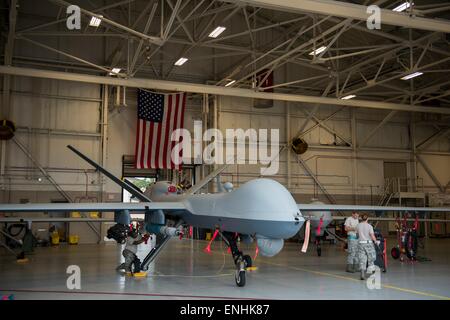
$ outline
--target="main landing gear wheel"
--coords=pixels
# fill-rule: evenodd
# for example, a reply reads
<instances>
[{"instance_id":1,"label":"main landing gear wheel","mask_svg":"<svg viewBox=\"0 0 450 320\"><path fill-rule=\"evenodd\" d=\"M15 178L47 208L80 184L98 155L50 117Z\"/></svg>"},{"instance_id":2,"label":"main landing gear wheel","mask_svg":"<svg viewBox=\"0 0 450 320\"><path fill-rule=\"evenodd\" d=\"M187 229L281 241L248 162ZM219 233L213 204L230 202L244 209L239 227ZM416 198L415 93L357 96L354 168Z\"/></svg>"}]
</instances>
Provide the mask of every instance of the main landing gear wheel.
<instances>
[{"instance_id":1,"label":"main landing gear wheel","mask_svg":"<svg viewBox=\"0 0 450 320\"><path fill-rule=\"evenodd\" d=\"M235 280L238 287L242 287L245 286L246 282L246 272L244 267L245 263L245 261L240 261L242 262L238 263L235 275Z\"/></svg>"},{"instance_id":2,"label":"main landing gear wheel","mask_svg":"<svg viewBox=\"0 0 450 320\"><path fill-rule=\"evenodd\" d=\"M235 280L238 287L244 287L246 283L246 274L245 270L241 271L238 270L236 271Z\"/></svg>"}]
</instances>

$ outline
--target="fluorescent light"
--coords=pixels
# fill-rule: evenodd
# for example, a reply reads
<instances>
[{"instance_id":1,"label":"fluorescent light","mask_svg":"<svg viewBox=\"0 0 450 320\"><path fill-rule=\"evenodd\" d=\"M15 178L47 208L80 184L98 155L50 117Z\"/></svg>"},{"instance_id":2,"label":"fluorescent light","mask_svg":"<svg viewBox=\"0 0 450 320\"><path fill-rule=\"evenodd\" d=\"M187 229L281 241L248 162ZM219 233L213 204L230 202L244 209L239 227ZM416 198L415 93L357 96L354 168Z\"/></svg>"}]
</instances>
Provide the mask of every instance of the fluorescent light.
<instances>
[{"instance_id":1,"label":"fluorescent light","mask_svg":"<svg viewBox=\"0 0 450 320\"><path fill-rule=\"evenodd\" d=\"M209 37L213 38L217 38L222 32L226 30L226 27L220 26L216 27L209 35Z\"/></svg>"},{"instance_id":2,"label":"fluorescent light","mask_svg":"<svg viewBox=\"0 0 450 320\"><path fill-rule=\"evenodd\" d=\"M313 55L314 56L321 53L322 52L326 50L326 46L321 46L321 47L315 50L310 53L309 54L309 55Z\"/></svg>"},{"instance_id":3,"label":"fluorescent light","mask_svg":"<svg viewBox=\"0 0 450 320\"><path fill-rule=\"evenodd\" d=\"M111 75L115 75L118 74L121 70L121 68L113 68L111 72L112 73L108 73Z\"/></svg>"},{"instance_id":4,"label":"fluorescent light","mask_svg":"<svg viewBox=\"0 0 450 320\"><path fill-rule=\"evenodd\" d=\"M176 66L180 66L184 64L188 59L183 57L182 57L176 61L175 64Z\"/></svg>"},{"instance_id":5,"label":"fluorescent light","mask_svg":"<svg viewBox=\"0 0 450 320\"><path fill-rule=\"evenodd\" d=\"M392 11L399 12L401 12L409 8L412 5L408 2L405 2L401 4L393 9ZM414 3L411 4L414 5Z\"/></svg>"},{"instance_id":6,"label":"fluorescent light","mask_svg":"<svg viewBox=\"0 0 450 320\"><path fill-rule=\"evenodd\" d=\"M350 94L352 95L347 95L347 96L340 98L343 100L347 100L352 99L356 97L356 95Z\"/></svg>"},{"instance_id":7,"label":"fluorescent light","mask_svg":"<svg viewBox=\"0 0 450 320\"><path fill-rule=\"evenodd\" d=\"M90 26L97 27L99 26L102 20L101 19L94 16L92 16L92 17L89 24ZM99 15L102 17L104 16Z\"/></svg>"},{"instance_id":8,"label":"fluorescent light","mask_svg":"<svg viewBox=\"0 0 450 320\"><path fill-rule=\"evenodd\" d=\"M401 80L408 80L414 78L423 74L423 72L414 72L414 73L407 75L401 78Z\"/></svg>"},{"instance_id":9,"label":"fluorescent light","mask_svg":"<svg viewBox=\"0 0 450 320\"><path fill-rule=\"evenodd\" d=\"M236 82L236 80L233 80L229 82L224 86L226 87L230 86Z\"/></svg>"}]
</instances>

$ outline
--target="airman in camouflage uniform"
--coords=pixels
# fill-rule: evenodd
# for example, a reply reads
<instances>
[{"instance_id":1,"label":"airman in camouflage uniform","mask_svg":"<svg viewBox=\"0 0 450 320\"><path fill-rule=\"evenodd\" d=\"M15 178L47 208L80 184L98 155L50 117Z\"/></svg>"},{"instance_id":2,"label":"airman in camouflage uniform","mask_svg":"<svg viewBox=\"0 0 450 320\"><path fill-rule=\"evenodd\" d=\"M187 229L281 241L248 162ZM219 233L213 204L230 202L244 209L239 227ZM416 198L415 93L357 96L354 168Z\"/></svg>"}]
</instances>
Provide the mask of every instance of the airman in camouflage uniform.
<instances>
[{"instance_id":1,"label":"airman in camouflage uniform","mask_svg":"<svg viewBox=\"0 0 450 320\"><path fill-rule=\"evenodd\" d=\"M361 275L361 280L366 280L366 265L368 266L367 270L374 270L374 263L376 259L376 253L374 243L380 244L375 237L373 228L368 222L368 215L364 214L361 221L356 228L357 233L359 238L358 242L358 254L359 264Z\"/></svg>"},{"instance_id":2,"label":"airman in camouflage uniform","mask_svg":"<svg viewBox=\"0 0 450 320\"><path fill-rule=\"evenodd\" d=\"M348 253L347 260L347 266L346 271L351 273L356 272L359 266L358 263L358 251L357 253L358 246L358 242L357 238L356 227L359 223L358 216L358 212L353 212L351 217L348 217L345 221L345 230L347 233L347 249Z\"/></svg>"}]
</instances>

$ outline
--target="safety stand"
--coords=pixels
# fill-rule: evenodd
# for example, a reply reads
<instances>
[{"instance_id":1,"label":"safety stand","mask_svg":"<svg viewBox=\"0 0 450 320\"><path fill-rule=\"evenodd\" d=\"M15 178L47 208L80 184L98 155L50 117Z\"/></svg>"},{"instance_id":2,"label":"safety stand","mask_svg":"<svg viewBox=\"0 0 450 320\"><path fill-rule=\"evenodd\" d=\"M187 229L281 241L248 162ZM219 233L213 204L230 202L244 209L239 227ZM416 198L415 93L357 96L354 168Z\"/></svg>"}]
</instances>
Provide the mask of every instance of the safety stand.
<instances>
[{"instance_id":1,"label":"safety stand","mask_svg":"<svg viewBox=\"0 0 450 320\"><path fill-rule=\"evenodd\" d=\"M172 237L165 235L162 239L160 243L153 247L144 259L140 267L142 271L147 271L148 269L149 264L153 261ZM175 225L174 227L177 228L181 225L182 225L183 221L179 220Z\"/></svg>"}]
</instances>

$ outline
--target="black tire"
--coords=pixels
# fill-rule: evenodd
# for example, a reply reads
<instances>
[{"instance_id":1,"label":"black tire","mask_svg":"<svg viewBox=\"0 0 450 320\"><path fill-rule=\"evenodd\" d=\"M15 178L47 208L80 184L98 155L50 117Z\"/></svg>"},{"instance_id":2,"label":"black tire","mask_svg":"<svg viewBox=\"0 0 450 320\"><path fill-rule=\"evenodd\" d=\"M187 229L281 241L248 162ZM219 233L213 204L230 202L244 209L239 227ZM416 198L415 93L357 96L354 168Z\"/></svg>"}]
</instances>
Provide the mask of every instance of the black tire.
<instances>
[{"instance_id":1,"label":"black tire","mask_svg":"<svg viewBox=\"0 0 450 320\"><path fill-rule=\"evenodd\" d=\"M238 287L244 287L246 283L246 272L244 270L238 271L240 270L236 270L235 276L235 280Z\"/></svg>"},{"instance_id":2,"label":"black tire","mask_svg":"<svg viewBox=\"0 0 450 320\"><path fill-rule=\"evenodd\" d=\"M252 259L250 255L245 255L244 254L243 259L245 263L246 268L252 267L253 266L252 261Z\"/></svg>"},{"instance_id":3,"label":"black tire","mask_svg":"<svg viewBox=\"0 0 450 320\"><path fill-rule=\"evenodd\" d=\"M317 254L320 258L322 251L320 247L319 246L317 249Z\"/></svg>"},{"instance_id":4,"label":"black tire","mask_svg":"<svg viewBox=\"0 0 450 320\"><path fill-rule=\"evenodd\" d=\"M401 254L399 248L395 247L391 249L391 256L395 259L397 260L400 256Z\"/></svg>"}]
</instances>

